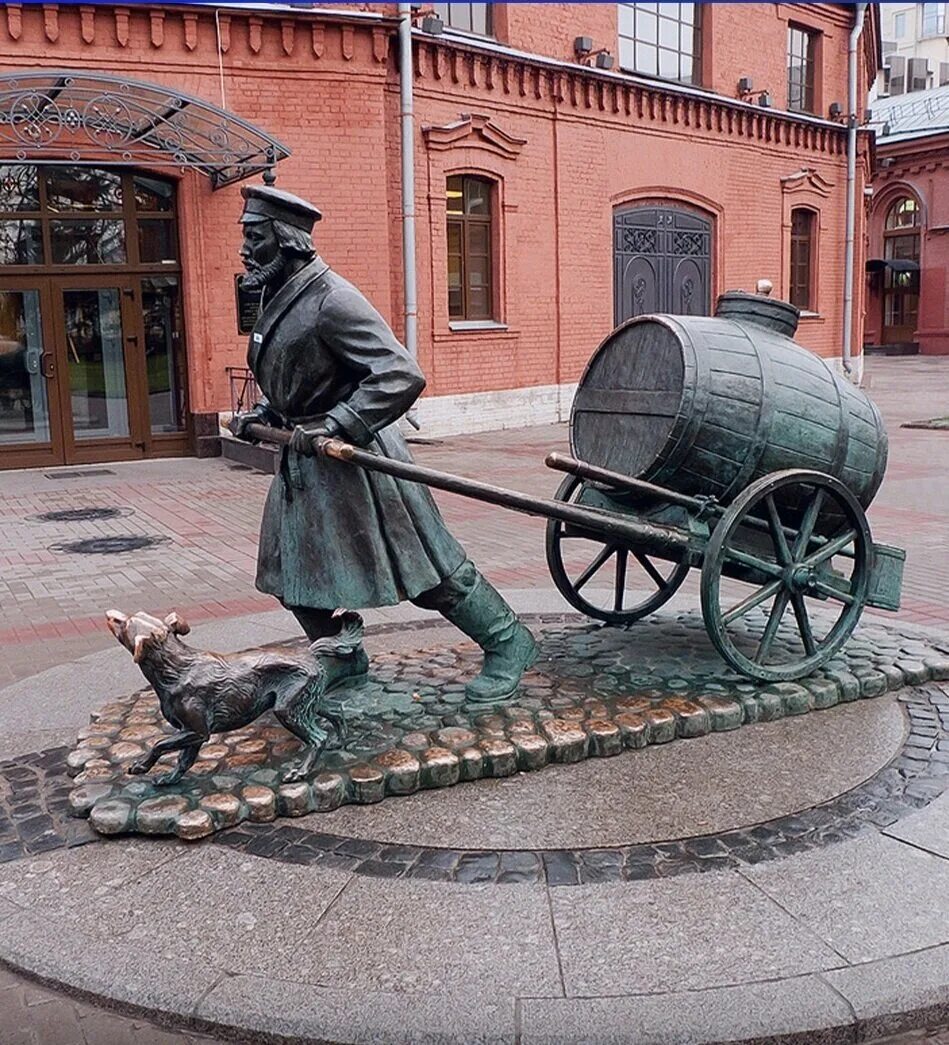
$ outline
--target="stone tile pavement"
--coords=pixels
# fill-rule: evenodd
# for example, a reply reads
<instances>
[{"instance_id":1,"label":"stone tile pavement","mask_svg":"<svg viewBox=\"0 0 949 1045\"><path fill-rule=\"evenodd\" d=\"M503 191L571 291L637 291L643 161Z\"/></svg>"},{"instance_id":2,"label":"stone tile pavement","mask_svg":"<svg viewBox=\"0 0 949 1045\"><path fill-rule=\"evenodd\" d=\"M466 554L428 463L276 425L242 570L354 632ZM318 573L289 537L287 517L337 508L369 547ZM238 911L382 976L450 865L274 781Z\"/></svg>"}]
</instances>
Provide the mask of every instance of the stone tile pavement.
<instances>
[{"instance_id":1,"label":"stone tile pavement","mask_svg":"<svg viewBox=\"0 0 949 1045\"><path fill-rule=\"evenodd\" d=\"M1 473L0 487L0 688L56 665L66 665L115 642L101 624L104 608L178 610L195 622L225 622L274 609L274 602L254 591L253 573L258 521L269 479L221 461L181 460L108 466L111 475L85 476L76 468L69 479L53 479L44 471ZM875 538L904 546L908 553L902 620L944 627L949 620L947 539L949 502L949 436L945 432L901 429L900 422L949 414L949 359L873 358L867 364L867 384L890 426L891 452L888 477L869 515ZM147 1021L117 1014L47 989L0 967L0 1042L4 1045L113 1045L211 1041L201 1035L159 1028ZM560 478L542 466L546 451L566 448L566 425L456 438L414 448L420 463L550 497ZM504 589L551 588L543 554L543 522L442 494L437 496L449 525L494 582ZM60 542L142 534L165 540L152 548L121 555L76 555L53 549ZM81 522L40 522L40 514L86 507L119 509L110 519ZM946 1028L915 1032L886 1040L889 1045L929 1042L949 1045ZM677 597L680 606L697 605L697 583L693 576Z\"/></svg>"},{"instance_id":2,"label":"stone tile pavement","mask_svg":"<svg viewBox=\"0 0 949 1045\"><path fill-rule=\"evenodd\" d=\"M258 524L270 478L221 460L186 459L109 465L109 475L85 476L89 469L74 468L70 478L49 478L66 470L7 472L0 475L0 686L106 646L112 640L101 623L106 607L164 612L174 608L193 621L224 619L275 608L275 602L256 591L253 584ZM949 359L874 357L867 364L867 383L889 426L891 447L888 475L869 516L876 538L908 549L902 619L925 624L945 624L949 619L945 592L949 584L949 558L945 555L949 501L949 436L946 432L899 428L902 421L945 414L949 400ZM567 449L566 424L459 437L413 448L419 463L549 497L562 477L542 465L547 451ZM492 581L502 589L551 588L543 550L544 522L441 492L436 495L448 523ZM76 554L53 549L64 542L133 535L161 539L154 547L124 554ZM99 521L40 521L39 515L81 508L117 509L114 517ZM680 592L678 605L697 604L697 576L693 574Z\"/></svg>"}]
</instances>

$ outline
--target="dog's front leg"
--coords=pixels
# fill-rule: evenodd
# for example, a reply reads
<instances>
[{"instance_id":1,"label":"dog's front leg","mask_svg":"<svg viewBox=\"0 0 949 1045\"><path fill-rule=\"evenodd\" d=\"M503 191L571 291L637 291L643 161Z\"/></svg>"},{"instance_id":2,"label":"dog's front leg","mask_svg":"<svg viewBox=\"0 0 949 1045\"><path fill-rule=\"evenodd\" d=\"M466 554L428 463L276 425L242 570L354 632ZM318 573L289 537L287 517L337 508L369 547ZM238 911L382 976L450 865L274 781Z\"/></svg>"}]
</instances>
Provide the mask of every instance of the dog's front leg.
<instances>
[{"instance_id":1,"label":"dog's front leg","mask_svg":"<svg viewBox=\"0 0 949 1045\"><path fill-rule=\"evenodd\" d=\"M157 778L152 782L157 786L164 786L176 782L193 763L200 748L208 738L190 730L185 730L157 742L143 758L130 764L127 770L129 774L138 775L147 773L164 754L177 750L181 751L176 769Z\"/></svg>"}]
</instances>

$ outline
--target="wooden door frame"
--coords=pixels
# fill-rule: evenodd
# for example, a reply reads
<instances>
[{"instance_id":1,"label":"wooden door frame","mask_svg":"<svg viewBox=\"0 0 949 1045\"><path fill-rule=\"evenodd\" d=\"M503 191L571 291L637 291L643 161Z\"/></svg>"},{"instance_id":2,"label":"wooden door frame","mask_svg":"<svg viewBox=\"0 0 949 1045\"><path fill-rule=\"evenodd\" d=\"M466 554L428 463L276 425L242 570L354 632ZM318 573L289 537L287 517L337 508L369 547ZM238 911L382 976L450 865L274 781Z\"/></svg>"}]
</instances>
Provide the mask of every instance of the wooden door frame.
<instances>
[{"instance_id":1,"label":"wooden door frame","mask_svg":"<svg viewBox=\"0 0 949 1045\"><path fill-rule=\"evenodd\" d=\"M92 270L51 276L51 292L58 362L64 373L68 371L68 348L66 341L64 293L69 291L114 289L118 290L129 436L77 439L74 433L71 396L68 381L60 381L60 408L64 421L64 441L67 464L86 464L140 459L145 456L147 443L143 435L143 425L147 426L147 407L143 401L144 373L144 356L134 350L134 345L142 345L142 323L140 311L134 308L135 277L129 274ZM134 339L133 350L129 350L130 339Z\"/></svg>"},{"instance_id":2,"label":"wooden door frame","mask_svg":"<svg viewBox=\"0 0 949 1045\"><path fill-rule=\"evenodd\" d=\"M66 420L61 410L62 382L53 309L53 288L48 276L0 273L0 290L16 292L32 290L39 294L41 333L44 357L53 356L53 376L46 378L47 408L50 431L50 442L38 445L25 442L0 444L0 469L13 468L38 468L66 464Z\"/></svg>"}]
</instances>

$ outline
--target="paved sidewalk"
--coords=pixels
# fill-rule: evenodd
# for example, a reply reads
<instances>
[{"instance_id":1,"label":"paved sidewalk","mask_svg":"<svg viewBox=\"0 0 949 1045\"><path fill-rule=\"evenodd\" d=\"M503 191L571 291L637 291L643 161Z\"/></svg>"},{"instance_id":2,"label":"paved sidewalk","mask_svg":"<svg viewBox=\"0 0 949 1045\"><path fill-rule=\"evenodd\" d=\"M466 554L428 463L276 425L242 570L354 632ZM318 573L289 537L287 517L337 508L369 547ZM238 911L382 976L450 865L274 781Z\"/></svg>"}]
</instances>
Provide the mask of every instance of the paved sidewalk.
<instances>
[{"instance_id":1,"label":"paved sidewalk","mask_svg":"<svg viewBox=\"0 0 949 1045\"><path fill-rule=\"evenodd\" d=\"M307 922L320 940L354 948L310 975L313 982L361 984L366 1020L383 996L442 979L452 991L456 973L444 963L444 940L462 940L473 907L504 914L490 935L502 963L491 971L487 953L461 948L481 996L476 1005L488 1028L507 1026L493 999L500 987L514 985L524 997L516 1014L521 1040L577 1041L597 1023L596 1002L576 1004L563 994L625 993L624 968L640 968L657 954L638 950L659 933L682 932L682 966L664 968L669 987L692 978L691 994L669 993L657 1001L656 1018L676 1005L693 1028L709 1018L705 1008L753 1012L763 995L736 992L713 971L724 962L759 963L758 945L780 971L783 953L795 953L809 970L826 969L827 983L810 974L772 989L792 1008L811 1004L816 1016L847 1023L863 989L845 965L859 963L872 995L873 966L895 933L907 955L903 986L935 987L949 963L942 942L949 849L943 825L949 808L944 797L887 831L762 866L741 876L717 872L640 885L637 898L623 901L612 884L549 891L527 886L403 886L393 893L365 878L268 860L234 914L265 912L274 925L289 924L289 912L272 898L291 896L304 870L332 885ZM178 610L198 624L196 645L237 648L294 634L294 621L252 587L257 526L269 479L221 461L186 460L109 466L110 475L48 479L46 472L0 473L0 519L5 537L0 558L0 758L58 743L75 731L105 684L125 692L135 684L135 671L102 625L105 608ZM949 432L899 429L899 422L949 414L949 359L872 358L868 365L869 389L890 425L891 453L887 479L869 515L875 538L908 548L902 621L948 630ZM64 872L66 886L102 857L96 880L122 893L115 939L100 954L87 954L90 977L176 952L181 941L152 948L136 922L153 891L161 893L188 943L199 921L212 946L221 927L190 903L252 857L220 850L173 861L180 884L163 883L153 845L134 843L136 874L108 873L108 861L124 861L119 848L101 844L39 859L3 879L19 883L0 912L0 933L65 913L55 951L68 956L90 923L75 924L48 884ZM4 1045L145 1045L212 1040L113 1013L44 988L0 968L0 1042ZM439 493L447 523L498 587L556 605L543 556L543 522ZM420 463L550 497L560 478L542 466L546 451L566 448L566 425L447 440L414 449ZM132 554L73 554L52 548L59 543L131 535L156 537L166 542ZM430 927L430 958L403 951L400 941L413 911ZM705 950L690 954L719 887L731 896ZM111 518L78 522L39 521L43 513L79 508L118 509ZM497 781L487 806L511 826L514 779ZM195 978L190 987L216 988L204 1010L213 1019L228 1009L227 980ZM725 942L761 933L769 919L783 927L738 955L720 951ZM291 1019L290 1000L270 992L259 996L260 1012ZM949 1044L949 1032L933 1029L892 1040ZM641 753L596 763L598 771L621 774ZM600 925L604 936L598 953L583 951L587 925ZM21 719L32 691L48 730ZM686 583L673 606L698 606L695 577ZM371 616L376 623L409 619L415 612L398 607ZM332 1011L335 1000L320 992L308 999L309 1011ZM563 817L576 819L577 799L568 783ZM235 956L231 966L245 975L260 964L255 952L252 966ZM893 901L896 882L920 909ZM895 1029L880 1019L866 1025L880 1035ZM446 901L454 914L443 924L434 914ZM558 813L551 803L533 802L554 822ZM527 952L508 951L519 938L534 942ZM483 890L508 889L501 906ZM367 954L383 963L378 975L366 966ZM371 916L354 926L351 917L367 906ZM626 929L624 938L610 929L619 914ZM648 927L655 911L673 920ZM618 793L642 795L641 787L616 787ZM445 897L460 887L473 899ZM792 730L813 716L787 721ZM732 914L751 910L751 922Z\"/></svg>"},{"instance_id":2,"label":"paved sidewalk","mask_svg":"<svg viewBox=\"0 0 949 1045\"><path fill-rule=\"evenodd\" d=\"M255 590L253 581L259 519L270 478L223 461L186 459L109 465L110 475L85 476L89 469L0 473L0 525L5 538L0 554L0 686L105 646L112 641L103 626L103 611L110 607L163 613L174 608L191 620L223 619L273 609L276 603ZM889 426L891 448L888 475L869 515L875 538L908 549L902 619L927 624L948 623L949 558L945 554L949 500L949 432L899 428L902 421L945 414L949 408L949 359L872 357L867 366L869 387ZM543 496L552 496L562 476L543 467L546 452L567 449L567 426L560 425L461 437L413 448L419 463ZM479 565L500 588L551 587L543 550L544 522L450 494L436 494L447 521ZM165 542L137 552L118 554L79 554L53 549L64 543L129 535L153 537ZM40 521L39 515L81 508L111 509L117 515L101 521ZM697 605L697 576L693 572L679 596L677 605Z\"/></svg>"}]
</instances>

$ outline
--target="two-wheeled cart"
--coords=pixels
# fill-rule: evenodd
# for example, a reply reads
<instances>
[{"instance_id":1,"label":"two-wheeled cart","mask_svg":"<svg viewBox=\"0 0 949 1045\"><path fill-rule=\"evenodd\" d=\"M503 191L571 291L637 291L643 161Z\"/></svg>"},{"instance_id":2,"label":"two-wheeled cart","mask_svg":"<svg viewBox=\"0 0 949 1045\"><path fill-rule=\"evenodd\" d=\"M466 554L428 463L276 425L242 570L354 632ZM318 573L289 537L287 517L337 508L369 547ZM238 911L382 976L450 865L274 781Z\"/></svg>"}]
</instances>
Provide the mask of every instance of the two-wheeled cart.
<instances>
[{"instance_id":1,"label":"two-wheeled cart","mask_svg":"<svg viewBox=\"0 0 949 1045\"><path fill-rule=\"evenodd\" d=\"M609 625L627 626L659 608L673 596L693 568L701 571L701 609L709 637L727 664L759 682L791 680L817 671L845 644L866 606L897 611L905 552L873 541L865 513L884 476L887 444L882 422L873 402L823 360L792 342L798 311L787 303L737 292L721 296L715 317L647 315L623 323L598 347L579 384L571 415L571 456L549 454L546 465L568 474L553 499L542 499L388 458L332 438L320 445L330 458L547 519L546 559L556 587L574 608ZM286 443L290 434L253 425L252 435Z\"/></svg>"}]
</instances>

